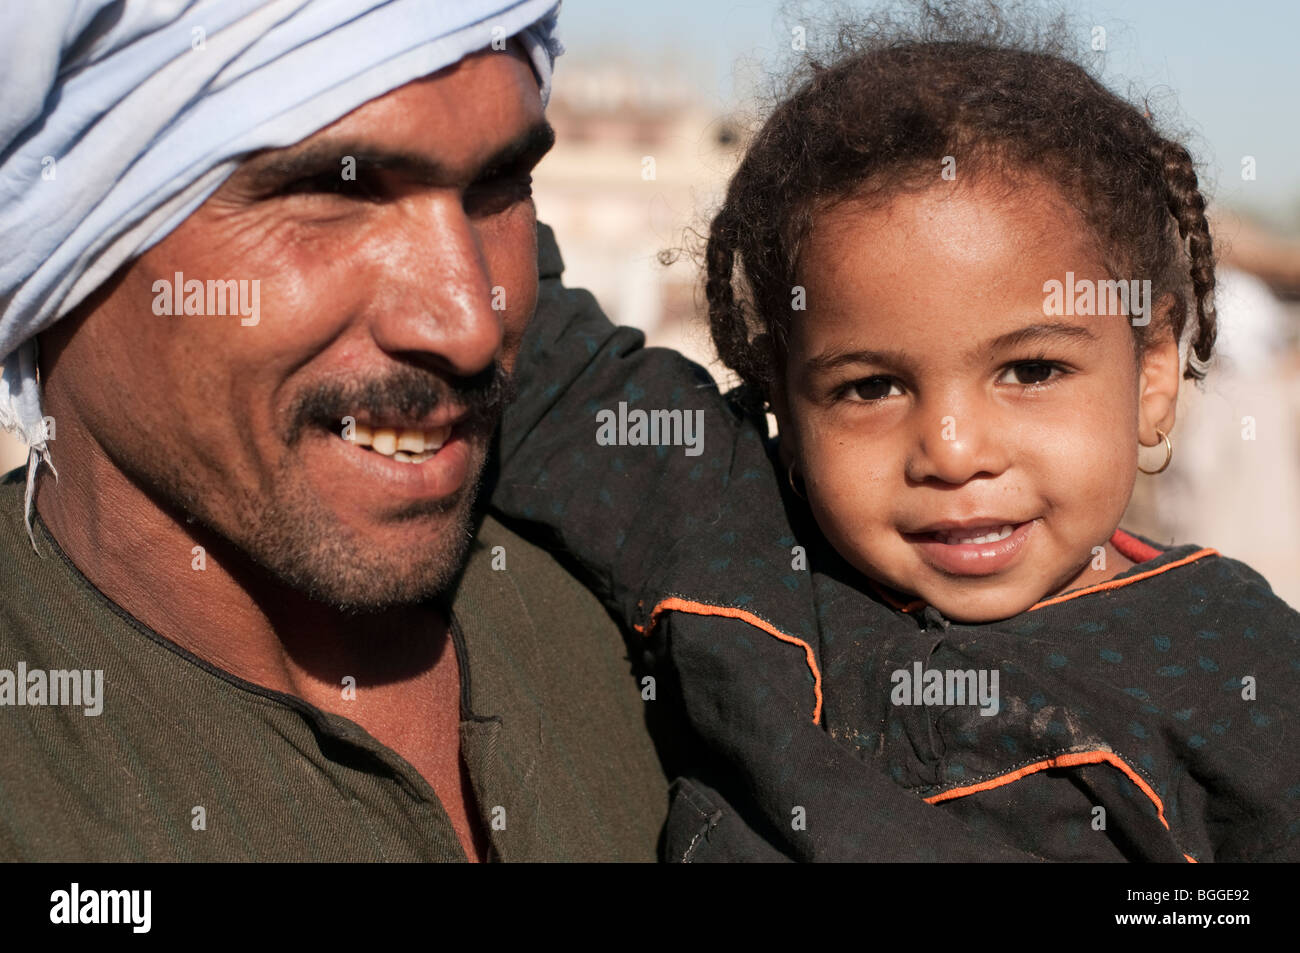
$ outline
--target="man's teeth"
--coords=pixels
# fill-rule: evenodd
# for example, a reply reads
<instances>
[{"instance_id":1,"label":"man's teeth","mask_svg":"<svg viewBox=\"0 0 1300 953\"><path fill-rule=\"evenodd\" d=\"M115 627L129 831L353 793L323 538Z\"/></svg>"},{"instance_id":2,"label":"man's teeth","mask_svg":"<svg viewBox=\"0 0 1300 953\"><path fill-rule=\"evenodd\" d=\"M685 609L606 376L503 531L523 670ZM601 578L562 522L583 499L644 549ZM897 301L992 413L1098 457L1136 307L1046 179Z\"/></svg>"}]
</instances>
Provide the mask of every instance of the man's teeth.
<instances>
[{"instance_id":1,"label":"man's teeth","mask_svg":"<svg viewBox=\"0 0 1300 953\"><path fill-rule=\"evenodd\" d=\"M939 541L949 545L976 544L986 544L998 542L1010 536L1014 530L1014 525L1008 524L1002 526L1000 530L992 527L980 529L973 534L969 531L956 531L950 532L940 531L935 534Z\"/></svg>"},{"instance_id":2,"label":"man's teeth","mask_svg":"<svg viewBox=\"0 0 1300 953\"><path fill-rule=\"evenodd\" d=\"M447 426L427 430L400 428L371 428L357 424L353 429L352 442L398 461L408 463L420 463L434 455L443 445L450 435L451 427Z\"/></svg>"}]
</instances>

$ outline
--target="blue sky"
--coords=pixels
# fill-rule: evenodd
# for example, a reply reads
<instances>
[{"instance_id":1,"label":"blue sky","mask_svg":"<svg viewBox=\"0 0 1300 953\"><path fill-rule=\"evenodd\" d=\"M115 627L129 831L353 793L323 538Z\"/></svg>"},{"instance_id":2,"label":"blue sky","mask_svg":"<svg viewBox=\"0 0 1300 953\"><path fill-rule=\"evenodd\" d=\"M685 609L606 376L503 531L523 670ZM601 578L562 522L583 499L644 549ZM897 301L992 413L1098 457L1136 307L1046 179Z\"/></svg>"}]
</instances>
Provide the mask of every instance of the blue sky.
<instances>
[{"instance_id":1,"label":"blue sky","mask_svg":"<svg viewBox=\"0 0 1300 953\"><path fill-rule=\"evenodd\" d=\"M1069 0L1064 5L1082 26L1104 25L1108 48L1103 78L1123 94L1130 88L1166 95L1172 90L1179 123L1192 131L1192 152L1209 166L1215 197L1225 204L1250 209L1277 223L1300 229L1300 5L1296 0L1219 0L1140 0L1099 2ZM649 4L618 0L562 0L561 33L573 64L620 61L680 69L699 83L701 95L723 108L745 84L733 78L737 58L771 64L777 51L789 49L790 26L781 15L781 0L655 0ZM1248 154L1256 158L1256 181L1241 181L1241 159ZM560 61L556 83L562 83L565 60Z\"/></svg>"}]
</instances>

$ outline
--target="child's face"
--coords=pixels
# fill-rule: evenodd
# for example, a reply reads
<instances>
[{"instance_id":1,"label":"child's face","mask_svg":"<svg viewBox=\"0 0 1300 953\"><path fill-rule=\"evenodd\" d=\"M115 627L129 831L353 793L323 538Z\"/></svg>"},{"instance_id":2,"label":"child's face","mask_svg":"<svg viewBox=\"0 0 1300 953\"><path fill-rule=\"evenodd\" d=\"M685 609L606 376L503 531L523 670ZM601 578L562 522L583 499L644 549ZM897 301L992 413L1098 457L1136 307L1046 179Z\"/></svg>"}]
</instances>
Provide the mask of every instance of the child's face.
<instances>
[{"instance_id":1,"label":"child's face","mask_svg":"<svg viewBox=\"0 0 1300 953\"><path fill-rule=\"evenodd\" d=\"M861 572L896 589L917 595L954 620L976 622L1008 617L1064 589L1104 581L1130 565L1107 541L1121 520L1134 484L1139 443L1156 444L1155 428L1170 431L1178 382L1177 344L1167 332L1137 361L1130 319L1123 315L1044 314L1044 282L1109 279L1080 218L1050 185L1031 178L1009 192L1004 185L949 184L897 197L881 208L847 203L819 216L801 258L799 275L806 292L806 311L794 313L783 387L774 399L784 450L793 455L814 515L832 545Z\"/></svg>"}]
</instances>

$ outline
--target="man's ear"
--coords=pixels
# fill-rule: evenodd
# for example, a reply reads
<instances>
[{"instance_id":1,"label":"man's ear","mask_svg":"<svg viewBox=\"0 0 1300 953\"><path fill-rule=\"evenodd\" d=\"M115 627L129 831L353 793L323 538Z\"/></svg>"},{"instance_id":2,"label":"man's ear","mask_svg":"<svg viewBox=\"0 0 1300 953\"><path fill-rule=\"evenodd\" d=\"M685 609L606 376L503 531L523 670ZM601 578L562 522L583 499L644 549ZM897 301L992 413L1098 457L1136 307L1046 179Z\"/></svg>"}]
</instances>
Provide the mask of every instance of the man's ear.
<instances>
[{"instance_id":1,"label":"man's ear","mask_svg":"<svg viewBox=\"0 0 1300 953\"><path fill-rule=\"evenodd\" d=\"M1155 446L1161 442L1157 429L1166 434L1171 433L1175 424L1176 406L1181 374L1178 343L1166 318L1173 301L1167 300L1160 312L1159 323L1139 358L1139 442L1144 446Z\"/></svg>"}]
</instances>

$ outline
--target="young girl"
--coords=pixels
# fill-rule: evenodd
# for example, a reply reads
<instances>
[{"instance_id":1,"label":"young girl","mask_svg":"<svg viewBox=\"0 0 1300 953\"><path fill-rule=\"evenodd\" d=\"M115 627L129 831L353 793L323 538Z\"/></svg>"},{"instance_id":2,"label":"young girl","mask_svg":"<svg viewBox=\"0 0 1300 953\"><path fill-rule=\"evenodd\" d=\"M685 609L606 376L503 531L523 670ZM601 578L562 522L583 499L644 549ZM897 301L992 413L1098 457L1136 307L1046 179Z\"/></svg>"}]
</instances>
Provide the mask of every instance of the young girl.
<instances>
[{"instance_id":1,"label":"young girl","mask_svg":"<svg viewBox=\"0 0 1300 953\"><path fill-rule=\"evenodd\" d=\"M639 333L609 326L587 295L560 287L558 260L542 259L543 297L516 364L521 393L503 423L496 510L538 524L547 541L571 554L598 594L643 640L647 704L678 709L703 743L676 786L665 843L669 859L846 859L1261 860L1300 856L1300 778L1295 751L1300 620L1251 569L1201 546L1157 547L1117 529L1140 467L1157 474L1170 460L1178 381L1203 375L1215 341L1212 244L1189 152L1050 46L893 34L858 43L813 69L754 137L708 236L706 289L714 344L746 387L722 398L705 373L672 352L643 349ZM779 447L765 445L764 406L779 420ZM702 446L681 439L689 421L702 420Z\"/></svg>"}]
</instances>

